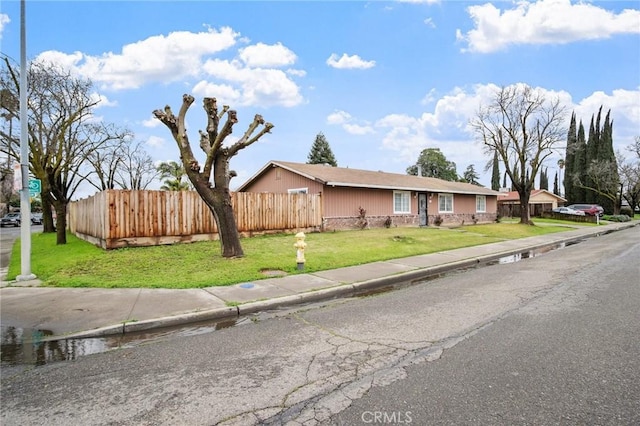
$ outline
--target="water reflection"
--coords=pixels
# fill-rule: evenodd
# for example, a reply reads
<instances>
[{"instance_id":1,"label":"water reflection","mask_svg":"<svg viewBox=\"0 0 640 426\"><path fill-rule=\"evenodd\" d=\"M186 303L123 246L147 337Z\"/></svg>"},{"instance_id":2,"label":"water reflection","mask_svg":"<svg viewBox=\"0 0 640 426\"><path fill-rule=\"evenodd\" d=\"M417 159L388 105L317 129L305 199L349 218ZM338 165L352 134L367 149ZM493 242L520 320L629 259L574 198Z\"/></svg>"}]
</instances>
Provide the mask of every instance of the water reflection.
<instances>
[{"instance_id":1,"label":"water reflection","mask_svg":"<svg viewBox=\"0 0 640 426\"><path fill-rule=\"evenodd\" d=\"M1 326L0 358L2 366L34 365L38 366L54 362L75 360L82 356L100 353L115 349L132 347L150 341L169 337L197 335L233 327L246 321L244 319L235 318L214 322L208 322L194 323L187 326L179 326L142 332L124 334L94 338L52 339L54 333L50 330L28 329L11 326Z\"/></svg>"},{"instance_id":2,"label":"water reflection","mask_svg":"<svg viewBox=\"0 0 640 426\"><path fill-rule=\"evenodd\" d=\"M81 356L106 351L112 347L106 339L77 339L47 340L47 337L53 336L53 332L49 330L42 330L26 329L10 326L1 326L1 342L0 357L3 365L18 365L22 364L41 365L52 362L74 360Z\"/></svg>"}]
</instances>

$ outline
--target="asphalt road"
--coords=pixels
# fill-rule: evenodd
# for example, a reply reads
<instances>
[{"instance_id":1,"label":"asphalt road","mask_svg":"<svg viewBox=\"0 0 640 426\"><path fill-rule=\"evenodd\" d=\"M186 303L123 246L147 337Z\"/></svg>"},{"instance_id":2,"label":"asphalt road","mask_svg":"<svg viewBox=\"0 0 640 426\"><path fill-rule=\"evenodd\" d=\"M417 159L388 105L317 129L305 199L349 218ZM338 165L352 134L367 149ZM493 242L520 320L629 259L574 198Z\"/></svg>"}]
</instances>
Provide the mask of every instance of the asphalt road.
<instances>
[{"instance_id":1,"label":"asphalt road","mask_svg":"<svg viewBox=\"0 0 640 426\"><path fill-rule=\"evenodd\" d=\"M640 227L633 227L515 263L501 264L457 273L397 291L351 300L343 300L251 318L242 325L199 335L171 335L145 344L27 369L2 369L0 421L3 425L31 424L100 425L152 425L361 424L640 424L639 329L640 295Z\"/></svg>"},{"instance_id":2,"label":"asphalt road","mask_svg":"<svg viewBox=\"0 0 640 426\"><path fill-rule=\"evenodd\" d=\"M478 424L482 425L551 424L576 425L640 425L640 294L640 244L637 240L626 249L607 251L600 244L597 249L604 259L566 277L564 282L553 288L542 297L521 307L447 351L435 362L406 367L406 378L385 387L372 388L364 397L353 402L348 409L331 418L326 424L360 425L370 423L376 416L421 425L455 425Z\"/></svg>"}]
</instances>

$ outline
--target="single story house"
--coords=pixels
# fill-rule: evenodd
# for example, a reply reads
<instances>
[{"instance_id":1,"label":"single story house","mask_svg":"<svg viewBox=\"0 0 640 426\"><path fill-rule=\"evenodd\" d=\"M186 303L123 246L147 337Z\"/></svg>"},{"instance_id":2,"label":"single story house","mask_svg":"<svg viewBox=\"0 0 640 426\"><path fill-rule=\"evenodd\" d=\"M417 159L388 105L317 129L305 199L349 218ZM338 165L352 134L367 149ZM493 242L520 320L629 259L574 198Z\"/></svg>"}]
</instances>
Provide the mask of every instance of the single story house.
<instances>
[{"instance_id":1,"label":"single story house","mask_svg":"<svg viewBox=\"0 0 640 426\"><path fill-rule=\"evenodd\" d=\"M532 190L529 201L529 212L531 217L539 216L544 212L551 212L553 209L564 205L568 200L547 190L541 189L536 190ZM516 217L520 216L520 201L518 191L512 191L510 192L501 192L498 196L498 211L501 216L506 217Z\"/></svg>"},{"instance_id":2,"label":"single story house","mask_svg":"<svg viewBox=\"0 0 640 426\"><path fill-rule=\"evenodd\" d=\"M419 226L487 222L496 221L498 192L484 187L471 184L417 176L319 165L279 161L270 161L236 190L240 192L258 192L322 194L323 230L346 229L365 226Z\"/></svg>"}]
</instances>

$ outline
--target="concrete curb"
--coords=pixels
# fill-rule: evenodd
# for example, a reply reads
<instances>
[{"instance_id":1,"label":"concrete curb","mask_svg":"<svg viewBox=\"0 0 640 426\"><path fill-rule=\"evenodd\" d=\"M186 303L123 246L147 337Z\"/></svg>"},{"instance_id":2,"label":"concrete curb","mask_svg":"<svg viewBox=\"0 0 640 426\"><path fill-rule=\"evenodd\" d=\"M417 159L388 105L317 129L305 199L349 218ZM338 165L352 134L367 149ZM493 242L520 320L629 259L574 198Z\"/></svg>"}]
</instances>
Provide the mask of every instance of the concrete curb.
<instances>
[{"instance_id":1,"label":"concrete curb","mask_svg":"<svg viewBox=\"0 0 640 426\"><path fill-rule=\"evenodd\" d=\"M483 255L391 275L350 284L337 284L336 286L302 293L258 301L249 302L233 306L133 322L125 322L67 335L49 336L45 340L58 340L76 338L97 338L178 326L213 320L228 320L250 314L272 310L284 307L295 306L341 298L355 297L387 291L402 286L415 284L451 271L480 266L511 255L520 254L587 239L638 226L640 222L620 223L617 227L599 231L598 229L586 231L577 235L560 237L541 243L527 245Z\"/></svg>"}]
</instances>

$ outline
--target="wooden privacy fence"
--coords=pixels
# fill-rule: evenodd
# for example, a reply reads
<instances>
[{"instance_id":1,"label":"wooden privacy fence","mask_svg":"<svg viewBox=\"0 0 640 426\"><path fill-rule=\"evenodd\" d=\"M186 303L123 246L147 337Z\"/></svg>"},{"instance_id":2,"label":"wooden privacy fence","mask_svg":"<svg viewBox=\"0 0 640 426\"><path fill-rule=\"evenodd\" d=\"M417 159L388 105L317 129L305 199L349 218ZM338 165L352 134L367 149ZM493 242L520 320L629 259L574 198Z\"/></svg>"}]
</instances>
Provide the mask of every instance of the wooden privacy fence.
<instances>
[{"instance_id":1,"label":"wooden privacy fence","mask_svg":"<svg viewBox=\"0 0 640 426\"><path fill-rule=\"evenodd\" d=\"M105 190L86 199L71 202L68 211L68 229L77 236L105 249L136 246L145 246L219 239L214 218L210 210L195 191ZM231 196L238 229L244 235L318 229L322 226L322 203L320 194L289 194L233 192Z\"/></svg>"}]
</instances>

